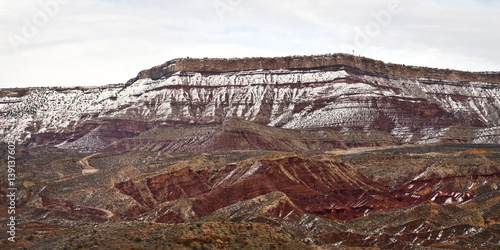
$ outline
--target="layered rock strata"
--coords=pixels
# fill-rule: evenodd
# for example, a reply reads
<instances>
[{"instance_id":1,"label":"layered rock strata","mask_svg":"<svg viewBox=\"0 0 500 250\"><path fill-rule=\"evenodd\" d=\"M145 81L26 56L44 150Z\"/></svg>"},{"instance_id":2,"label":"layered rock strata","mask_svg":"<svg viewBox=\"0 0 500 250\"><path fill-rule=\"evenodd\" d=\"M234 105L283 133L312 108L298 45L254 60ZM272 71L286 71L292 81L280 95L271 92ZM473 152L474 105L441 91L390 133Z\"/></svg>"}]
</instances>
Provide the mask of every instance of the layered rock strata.
<instances>
[{"instance_id":1,"label":"layered rock strata","mask_svg":"<svg viewBox=\"0 0 500 250\"><path fill-rule=\"evenodd\" d=\"M249 59L249 64L242 63L248 59L226 60L180 59L169 64L165 74L162 67L155 67L126 84L92 88L54 88L4 89L0 91L0 130L3 140L18 139L26 145L44 145L84 151L99 151L120 139L133 137L158 126L171 127L202 125L221 125L233 116L259 124L289 129L306 130L320 128L330 128L343 135L383 133L390 136L397 143L426 143L449 142L474 143L500 143L500 84L496 83L497 74L486 74L423 69L422 74L413 72L411 67L390 65L369 59L342 55L320 57L260 58ZM373 141L368 138L359 145L372 145Z\"/></svg>"}]
</instances>

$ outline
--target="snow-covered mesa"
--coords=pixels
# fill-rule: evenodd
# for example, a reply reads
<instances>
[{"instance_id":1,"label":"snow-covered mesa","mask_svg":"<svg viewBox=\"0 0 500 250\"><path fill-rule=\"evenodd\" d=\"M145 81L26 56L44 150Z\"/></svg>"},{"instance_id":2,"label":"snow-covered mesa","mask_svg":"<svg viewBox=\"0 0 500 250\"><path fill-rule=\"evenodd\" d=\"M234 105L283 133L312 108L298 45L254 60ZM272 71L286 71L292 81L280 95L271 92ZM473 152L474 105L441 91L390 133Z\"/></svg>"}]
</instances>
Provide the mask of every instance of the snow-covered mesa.
<instances>
[{"instance_id":1,"label":"snow-covered mesa","mask_svg":"<svg viewBox=\"0 0 500 250\"><path fill-rule=\"evenodd\" d=\"M447 127L427 127L415 128L414 123L395 103L404 102L413 105L435 105L460 120L475 119L481 122L483 128L476 129L474 143L500 143L500 85L491 83L432 81L425 79L394 78L360 75L349 73L344 70L332 71L308 70L256 70L215 74L204 74L193 72L178 72L168 77L156 80L140 79L130 85L115 85L104 87L63 89L51 88L34 88L19 96L16 89L4 89L0 98L1 125L0 134L3 141L15 139L25 141L35 134L52 132L57 133L71 132L89 121L98 122L104 119L124 119L158 121L180 121L192 124L220 121L228 117L240 117L248 120L291 129L302 129L322 127L373 129L376 120L383 116L392 126L390 134L403 143L410 142L424 143L437 142L447 131ZM421 135L415 139L416 133Z\"/></svg>"}]
</instances>

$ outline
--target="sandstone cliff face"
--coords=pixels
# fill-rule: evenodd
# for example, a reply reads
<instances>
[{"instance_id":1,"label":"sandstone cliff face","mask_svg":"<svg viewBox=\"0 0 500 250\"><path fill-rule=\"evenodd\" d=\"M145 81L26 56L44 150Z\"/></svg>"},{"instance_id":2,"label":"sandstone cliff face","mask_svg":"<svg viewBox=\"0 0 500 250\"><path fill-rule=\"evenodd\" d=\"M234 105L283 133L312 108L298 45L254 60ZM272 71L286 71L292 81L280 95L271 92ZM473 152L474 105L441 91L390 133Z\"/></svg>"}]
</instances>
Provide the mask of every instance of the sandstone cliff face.
<instances>
[{"instance_id":1,"label":"sandstone cliff face","mask_svg":"<svg viewBox=\"0 0 500 250\"><path fill-rule=\"evenodd\" d=\"M385 133L398 143L434 143L439 142L500 143L500 85L493 79L484 79L485 74L453 73L440 73L440 78L430 71L424 77L411 73L411 78L404 76L391 76L412 68L396 69L377 61L344 55L321 57L291 57L287 59L249 59L248 66L228 60L204 60L184 59L169 63L165 77L162 66L142 74L144 78L126 84L95 88L69 88L3 89L0 94L1 132L3 140L18 139L27 145L46 145L88 151L97 151L107 147L116 140L132 137L158 126L220 125L233 116L259 124L290 129L332 128L347 138L353 138L361 132L366 134ZM358 145L371 145L374 141L359 139ZM468 75L461 78L453 76L462 74ZM381 73L382 66L388 70Z\"/></svg>"},{"instance_id":2,"label":"sandstone cliff face","mask_svg":"<svg viewBox=\"0 0 500 250\"><path fill-rule=\"evenodd\" d=\"M126 212L123 216L137 216L142 213L148 214L160 222L182 222L212 214L211 217L223 216L225 210L219 211L219 215L212 213L222 208L232 210L231 206L245 207L249 209L256 208L256 197L265 196L258 199L260 203L265 202L266 206L258 206L261 210L252 212L248 216L275 217L298 221L305 213L338 221L346 221L378 211L405 207L430 201L439 204L465 202L473 198L477 193L459 186L453 186L452 182L465 183L456 177L420 179L423 174L399 187L391 190L360 175L350 166L344 163L337 157L330 155L318 155L309 159L290 154L278 154L255 158L229 165L215 172L204 170L194 171L188 168L118 183L114 186L123 194L131 196L139 204ZM499 178L497 169L481 171L474 177L479 186ZM240 213L240 219L245 218L244 213ZM179 205L187 200L186 205ZM236 214L231 213L233 220ZM495 174L487 174L491 170Z\"/></svg>"},{"instance_id":3,"label":"sandstone cliff face","mask_svg":"<svg viewBox=\"0 0 500 250\"><path fill-rule=\"evenodd\" d=\"M340 65L353 67L370 73L368 74L382 74L395 77L418 78L425 78L456 81L472 81L500 83L500 73L496 72L488 73L477 73L453 70L448 70L423 67L418 67L386 63L368 58L346 54L328 54L330 55L307 56L294 56L275 58L256 58L214 59L196 59L184 58L172 60L150 69L141 71L136 78L141 79L158 79L169 74L179 71L186 71L210 73L216 73L246 71L262 69L267 70L292 69L329 69Z\"/></svg>"},{"instance_id":4,"label":"sandstone cliff face","mask_svg":"<svg viewBox=\"0 0 500 250\"><path fill-rule=\"evenodd\" d=\"M194 172L188 168L171 173L150 177L144 180L128 181L116 185L120 192L131 196L144 207L152 210L162 207L162 203L190 198L191 208L195 217L201 217L209 214L221 208L246 200L277 191L283 192L291 201L282 204L289 215L293 213L300 216L305 212L332 219L347 220L378 210L404 206L405 203L398 202L395 197L391 197L386 189L372 182L353 171L336 157L325 155L309 159L305 159L292 154L278 154L268 156L261 159L252 159L233 165L229 165L211 176L205 171ZM152 197L147 200L143 197ZM170 218L170 214L165 215Z\"/></svg>"}]
</instances>

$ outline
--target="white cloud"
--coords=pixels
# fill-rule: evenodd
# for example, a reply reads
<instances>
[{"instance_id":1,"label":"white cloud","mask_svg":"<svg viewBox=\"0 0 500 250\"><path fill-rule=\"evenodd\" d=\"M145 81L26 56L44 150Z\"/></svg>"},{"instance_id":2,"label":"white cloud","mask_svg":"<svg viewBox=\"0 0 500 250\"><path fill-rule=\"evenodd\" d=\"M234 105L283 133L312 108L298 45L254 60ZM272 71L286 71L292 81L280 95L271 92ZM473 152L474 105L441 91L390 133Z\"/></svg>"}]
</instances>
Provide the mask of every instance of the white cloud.
<instances>
[{"instance_id":1,"label":"white cloud","mask_svg":"<svg viewBox=\"0 0 500 250\"><path fill-rule=\"evenodd\" d=\"M222 57L299 55L346 52L346 44L355 45L358 30L364 31L367 26L378 21L372 14L386 11L389 0L383 1L361 0L354 1L302 0L183 0L106 1L102 0L72 1L59 5L60 9L44 9L38 1L20 0L14 1L0 0L0 66L2 70L0 77L0 87L25 86L82 85L98 85L123 82L136 75L138 71L177 57ZM470 1L435 0L407 1L401 0L401 13L391 15L390 23L377 31L377 36L368 36L370 41L355 49L358 54L390 62L467 70L500 70L500 52L497 48L500 38L497 26L500 22L500 5L494 1ZM54 12L26 43L14 50L8 38L15 34L24 39L22 32L27 20L32 23L34 16L39 21L45 21L42 17L50 11ZM222 14L214 8L214 1L228 7ZM42 0L42 2L53 2L59 0Z\"/></svg>"}]
</instances>

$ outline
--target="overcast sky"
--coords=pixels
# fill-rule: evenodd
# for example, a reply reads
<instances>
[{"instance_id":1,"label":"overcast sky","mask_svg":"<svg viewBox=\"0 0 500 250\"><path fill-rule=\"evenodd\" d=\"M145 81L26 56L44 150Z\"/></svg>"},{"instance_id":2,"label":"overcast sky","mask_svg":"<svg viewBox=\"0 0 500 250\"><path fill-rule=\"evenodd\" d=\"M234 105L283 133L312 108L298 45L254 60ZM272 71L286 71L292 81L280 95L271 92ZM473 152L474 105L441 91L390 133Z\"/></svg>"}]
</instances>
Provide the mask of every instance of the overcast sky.
<instances>
[{"instance_id":1,"label":"overcast sky","mask_svg":"<svg viewBox=\"0 0 500 250\"><path fill-rule=\"evenodd\" d=\"M178 57L240 57L307 55L346 52L394 63L475 71L500 71L500 1L486 0L379 0L336 0L108 0L0 0L0 87L101 85L125 82L136 75L139 71Z\"/></svg>"}]
</instances>

